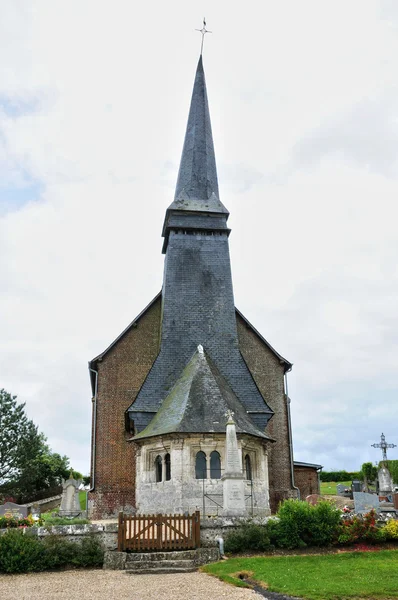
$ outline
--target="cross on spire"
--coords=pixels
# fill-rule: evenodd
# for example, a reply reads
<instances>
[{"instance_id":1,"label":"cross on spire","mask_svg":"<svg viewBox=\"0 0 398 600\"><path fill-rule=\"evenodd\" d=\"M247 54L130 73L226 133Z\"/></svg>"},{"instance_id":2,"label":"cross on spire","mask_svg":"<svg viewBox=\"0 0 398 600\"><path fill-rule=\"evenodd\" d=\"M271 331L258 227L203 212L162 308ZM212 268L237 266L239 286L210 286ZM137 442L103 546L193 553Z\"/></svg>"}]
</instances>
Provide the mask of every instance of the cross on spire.
<instances>
[{"instance_id":1,"label":"cross on spire","mask_svg":"<svg viewBox=\"0 0 398 600\"><path fill-rule=\"evenodd\" d=\"M203 20L203 25L202 29L196 29L196 31L199 31L202 35L201 47L201 51L200 54L202 55L203 50L204 38L206 33L212 33L212 32L206 29L206 21L204 17Z\"/></svg>"},{"instance_id":2,"label":"cross on spire","mask_svg":"<svg viewBox=\"0 0 398 600\"><path fill-rule=\"evenodd\" d=\"M396 444L390 444L386 443L385 435L382 432L381 437L381 442L377 444L376 443L371 445L372 447L376 448L380 448L382 451L382 459L383 461L387 461L387 448L392 448L396 447Z\"/></svg>"}]
</instances>

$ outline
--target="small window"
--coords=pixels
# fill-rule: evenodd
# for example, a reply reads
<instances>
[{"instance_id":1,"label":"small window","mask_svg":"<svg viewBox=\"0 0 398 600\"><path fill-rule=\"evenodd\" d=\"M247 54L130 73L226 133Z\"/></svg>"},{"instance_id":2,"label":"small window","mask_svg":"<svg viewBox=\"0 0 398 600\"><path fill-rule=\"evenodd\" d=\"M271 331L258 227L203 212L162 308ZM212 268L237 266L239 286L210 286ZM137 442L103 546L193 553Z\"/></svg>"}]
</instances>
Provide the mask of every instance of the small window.
<instances>
[{"instance_id":1,"label":"small window","mask_svg":"<svg viewBox=\"0 0 398 600\"><path fill-rule=\"evenodd\" d=\"M247 454L246 453L245 460L245 467L246 479L251 481L252 479L252 475L251 460L249 455Z\"/></svg>"},{"instance_id":2,"label":"small window","mask_svg":"<svg viewBox=\"0 0 398 600\"><path fill-rule=\"evenodd\" d=\"M170 455L168 452L165 456L165 477L166 481L169 481L171 478L171 470Z\"/></svg>"},{"instance_id":3,"label":"small window","mask_svg":"<svg viewBox=\"0 0 398 600\"><path fill-rule=\"evenodd\" d=\"M161 482L162 480L162 459L160 455L158 455L155 460L155 468L156 482Z\"/></svg>"},{"instance_id":4,"label":"small window","mask_svg":"<svg viewBox=\"0 0 398 600\"><path fill-rule=\"evenodd\" d=\"M213 451L210 456L210 477L213 479L220 479L221 477L221 462L220 455L217 451Z\"/></svg>"},{"instance_id":5,"label":"small window","mask_svg":"<svg viewBox=\"0 0 398 600\"><path fill-rule=\"evenodd\" d=\"M206 459L206 455L204 452L200 451L196 454L195 473L196 479L205 479L207 475L206 476L207 466Z\"/></svg>"}]
</instances>

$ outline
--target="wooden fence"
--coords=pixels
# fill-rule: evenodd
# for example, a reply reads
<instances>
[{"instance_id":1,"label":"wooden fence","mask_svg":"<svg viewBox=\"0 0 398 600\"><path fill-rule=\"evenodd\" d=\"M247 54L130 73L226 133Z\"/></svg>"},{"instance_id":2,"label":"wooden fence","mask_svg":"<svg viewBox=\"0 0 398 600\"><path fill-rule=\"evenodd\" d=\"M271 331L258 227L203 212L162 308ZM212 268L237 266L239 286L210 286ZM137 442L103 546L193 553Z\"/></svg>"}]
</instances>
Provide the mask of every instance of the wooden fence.
<instances>
[{"instance_id":1,"label":"wooden fence","mask_svg":"<svg viewBox=\"0 0 398 600\"><path fill-rule=\"evenodd\" d=\"M192 549L200 546L200 512L196 511L193 515L186 516L182 515L140 515L132 516L119 513L118 536L118 551L133 551L138 552L142 551Z\"/></svg>"}]
</instances>

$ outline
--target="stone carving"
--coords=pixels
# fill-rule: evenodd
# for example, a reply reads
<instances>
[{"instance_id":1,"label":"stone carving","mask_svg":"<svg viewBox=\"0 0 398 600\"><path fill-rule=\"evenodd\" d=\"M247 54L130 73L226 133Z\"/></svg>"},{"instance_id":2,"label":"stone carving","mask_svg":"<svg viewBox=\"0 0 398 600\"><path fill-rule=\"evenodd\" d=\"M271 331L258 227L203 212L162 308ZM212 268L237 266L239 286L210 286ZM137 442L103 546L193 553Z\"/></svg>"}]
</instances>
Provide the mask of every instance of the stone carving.
<instances>
[{"instance_id":1,"label":"stone carving","mask_svg":"<svg viewBox=\"0 0 398 600\"><path fill-rule=\"evenodd\" d=\"M226 426L225 468L224 475L222 476L223 486L223 516L242 516L246 514L244 478L242 467L242 460L241 453L238 447L235 424L232 411L227 411L226 415L228 419Z\"/></svg>"},{"instance_id":2,"label":"stone carving","mask_svg":"<svg viewBox=\"0 0 398 600\"><path fill-rule=\"evenodd\" d=\"M389 471L387 467L384 465L378 470L379 493L382 496L387 496L392 493L393 485L391 476Z\"/></svg>"}]
</instances>

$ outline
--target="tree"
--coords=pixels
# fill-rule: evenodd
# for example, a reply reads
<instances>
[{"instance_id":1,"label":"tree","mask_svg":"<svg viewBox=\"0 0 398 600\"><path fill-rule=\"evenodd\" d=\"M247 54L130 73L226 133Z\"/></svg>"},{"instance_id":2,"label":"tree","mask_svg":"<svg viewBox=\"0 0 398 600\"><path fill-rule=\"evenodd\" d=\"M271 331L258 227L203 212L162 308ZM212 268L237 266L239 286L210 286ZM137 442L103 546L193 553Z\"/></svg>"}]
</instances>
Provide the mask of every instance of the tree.
<instances>
[{"instance_id":1,"label":"tree","mask_svg":"<svg viewBox=\"0 0 398 600\"><path fill-rule=\"evenodd\" d=\"M26 502L34 499L36 494L59 485L65 479L69 477L70 470L68 457L53 452L48 445L46 438L26 415L24 409L25 405L17 403L16 397L1 389L0 394L0 492L17 497L19 502Z\"/></svg>"},{"instance_id":2,"label":"tree","mask_svg":"<svg viewBox=\"0 0 398 600\"><path fill-rule=\"evenodd\" d=\"M33 422L27 418L24 410L25 404L18 404L16 400L16 396L13 396L5 390L1 388L0 393L0 485L4 484L19 476L26 463L32 456L36 456L43 442L42 438Z\"/></svg>"},{"instance_id":3,"label":"tree","mask_svg":"<svg viewBox=\"0 0 398 600\"><path fill-rule=\"evenodd\" d=\"M366 462L368 463L363 463L361 470L362 475L364 480L365 490L367 492L369 492L369 483L374 481L377 477L377 468L370 462Z\"/></svg>"}]
</instances>

